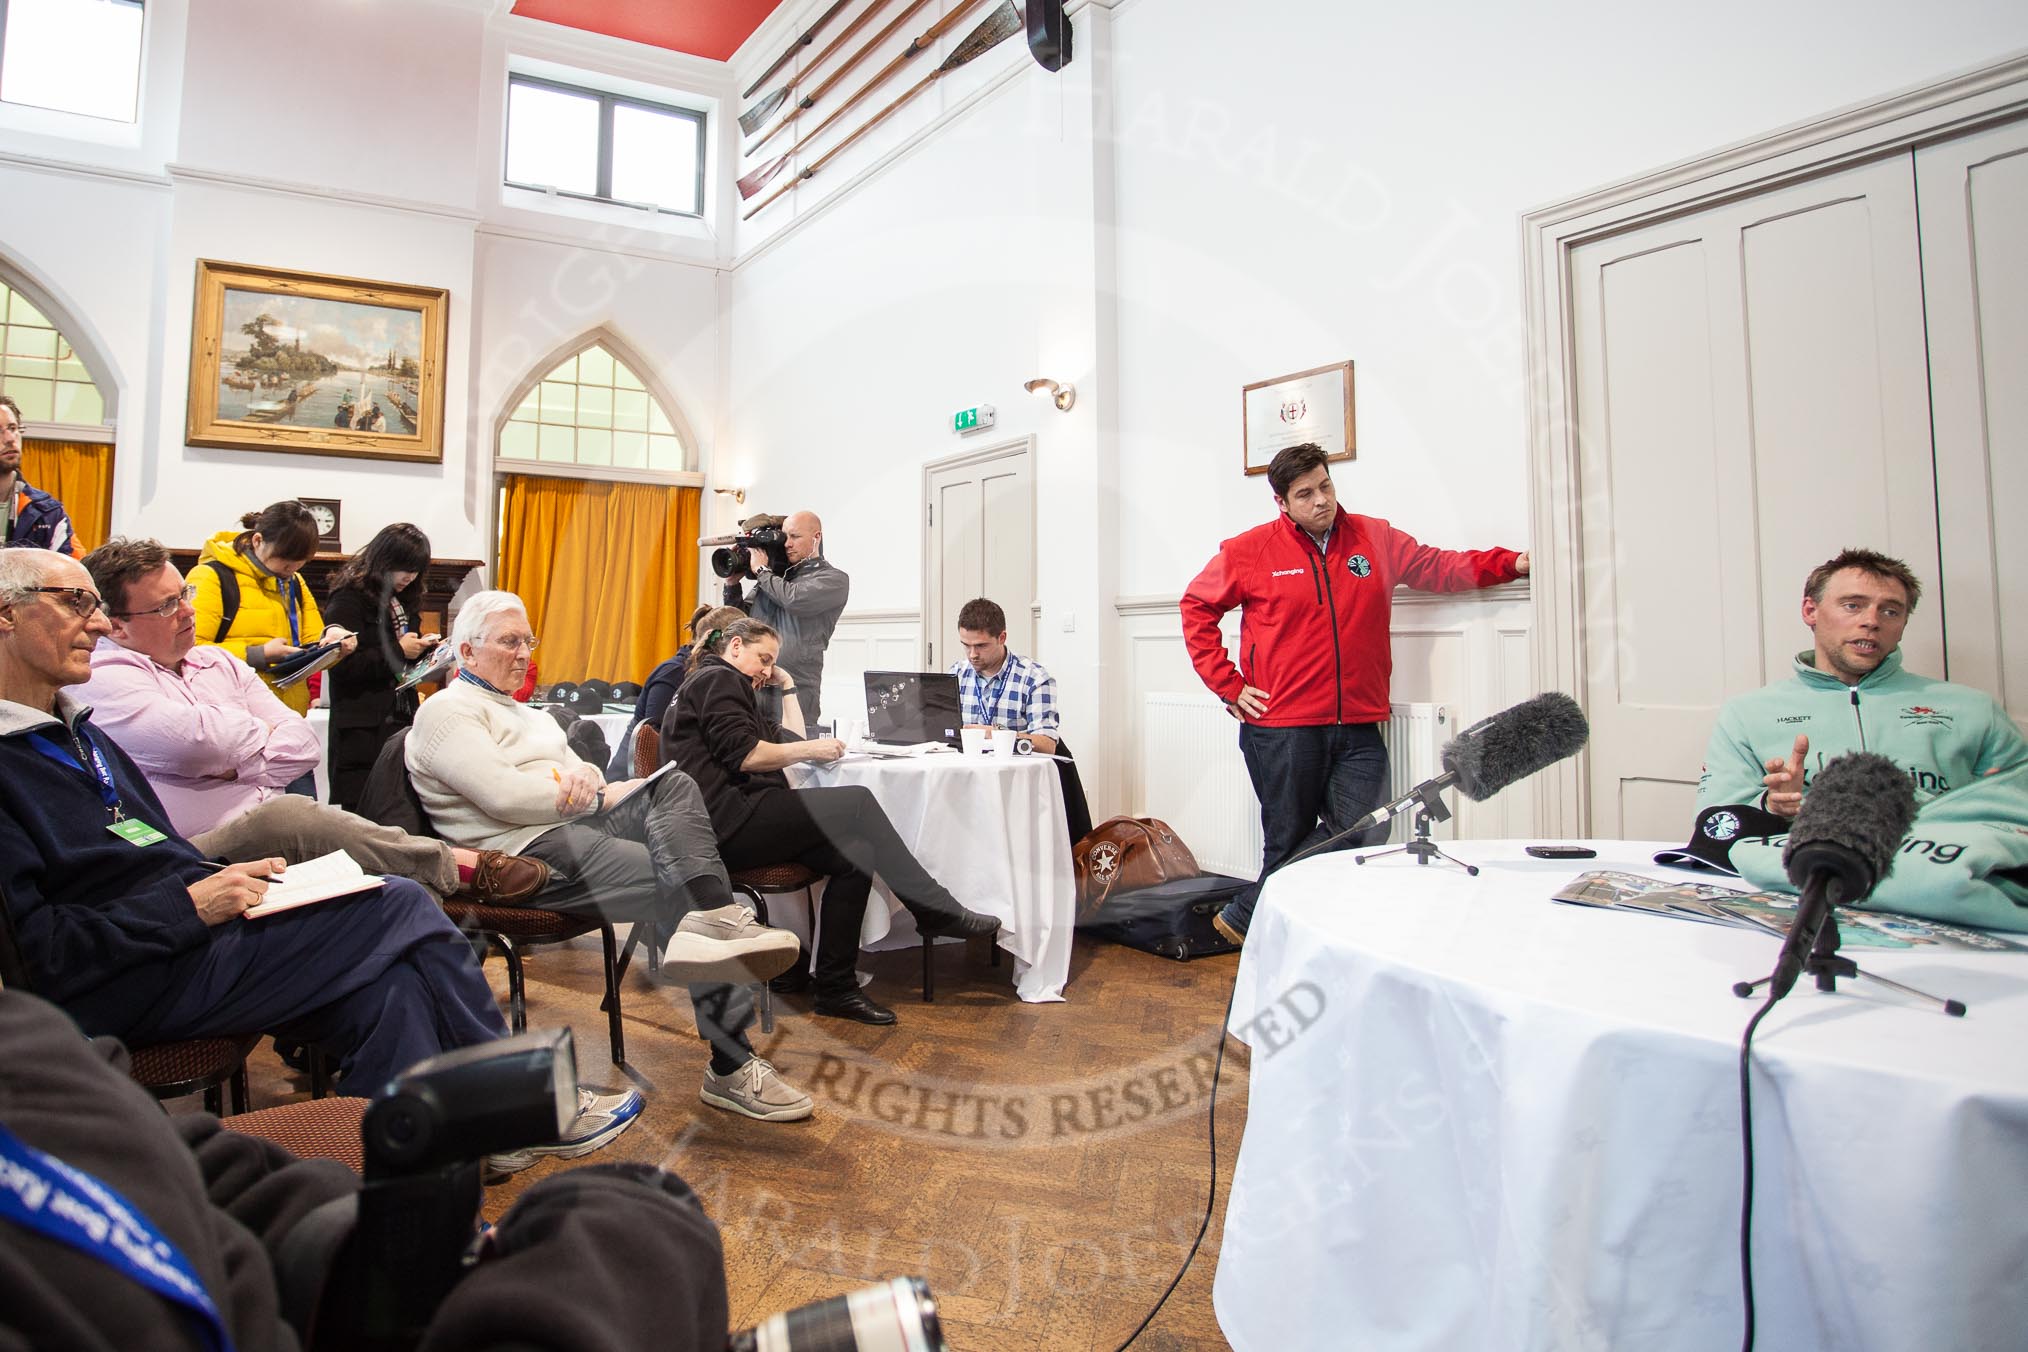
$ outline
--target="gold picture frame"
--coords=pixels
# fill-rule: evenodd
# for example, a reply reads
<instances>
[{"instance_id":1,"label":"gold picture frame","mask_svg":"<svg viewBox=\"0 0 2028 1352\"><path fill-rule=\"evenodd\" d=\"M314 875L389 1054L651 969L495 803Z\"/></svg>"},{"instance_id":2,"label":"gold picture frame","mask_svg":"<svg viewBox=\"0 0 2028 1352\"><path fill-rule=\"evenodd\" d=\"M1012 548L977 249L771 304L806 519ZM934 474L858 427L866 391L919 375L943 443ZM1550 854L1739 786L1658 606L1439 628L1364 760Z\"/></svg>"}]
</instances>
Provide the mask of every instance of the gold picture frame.
<instances>
[{"instance_id":1,"label":"gold picture frame","mask_svg":"<svg viewBox=\"0 0 2028 1352\"><path fill-rule=\"evenodd\" d=\"M196 446L440 463L443 450L447 290L199 259L197 266L186 440Z\"/></svg>"},{"instance_id":2,"label":"gold picture frame","mask_svg":"<svg viewBox=\"0 0 2028 1352\"><path fill-rule=\"evenodd\" d=\"M1353 361L1347 360L1243 386L1243 470L1246 475L1267 474L1273 455L1289 446L1313 441L1324 449L1327 463L1356 459L1356 433Z\"/></svg>"}]
</instances>

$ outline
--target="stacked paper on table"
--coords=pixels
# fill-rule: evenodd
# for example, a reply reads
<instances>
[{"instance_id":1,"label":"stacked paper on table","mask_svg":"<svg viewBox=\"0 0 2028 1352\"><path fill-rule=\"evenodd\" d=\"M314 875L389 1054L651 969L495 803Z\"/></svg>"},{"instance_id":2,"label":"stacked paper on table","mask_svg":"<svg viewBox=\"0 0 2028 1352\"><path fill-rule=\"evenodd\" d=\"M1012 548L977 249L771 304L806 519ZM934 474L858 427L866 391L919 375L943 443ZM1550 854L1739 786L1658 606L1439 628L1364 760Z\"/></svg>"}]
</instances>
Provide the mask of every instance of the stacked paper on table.
<instances>
[{"instance_id":1,"label":"stacked paper on table","mask_svg":"<svg viewBox=\"0 0 2028 1352\"><path fill-rule=\"evenodd\" d=\"M944 742L926 742L914 744L890 744L868 741L858 741L849 745L847 749L851 754L875 757L919 757L953 750Z\"/></svg>"}]
</instances>

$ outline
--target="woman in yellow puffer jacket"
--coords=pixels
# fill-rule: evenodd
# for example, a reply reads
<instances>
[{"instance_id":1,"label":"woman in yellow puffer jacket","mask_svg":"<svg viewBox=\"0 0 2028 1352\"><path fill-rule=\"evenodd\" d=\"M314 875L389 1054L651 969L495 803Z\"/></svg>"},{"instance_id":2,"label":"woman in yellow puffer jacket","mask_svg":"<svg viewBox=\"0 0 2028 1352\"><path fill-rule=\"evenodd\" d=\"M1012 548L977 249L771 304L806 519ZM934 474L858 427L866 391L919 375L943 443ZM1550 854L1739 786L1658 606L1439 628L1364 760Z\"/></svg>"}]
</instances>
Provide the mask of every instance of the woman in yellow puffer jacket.
<instances>
[{"instance_id":1,"label":"woman in yellow puffer jacket","mask_svg":"<svg viewBox=\"0 0 2028 1352\"><path fill-rule=\"evenodd\" d=\"M195 637L199 644L216 644L242 658L274 689L268 669L328 636L314 596L297 574L316 552L319 531L314 519L301 502L289 499L242 517L242 531L221 531L206 542L189 580L195 586ZM284 704L299 715L308 711L310 695L305 681L274 690ZM222 569L232 573L238 604L228 618ZM328 637L345 637L347 632L333 627Z\"/></svg>"}]
</instances>

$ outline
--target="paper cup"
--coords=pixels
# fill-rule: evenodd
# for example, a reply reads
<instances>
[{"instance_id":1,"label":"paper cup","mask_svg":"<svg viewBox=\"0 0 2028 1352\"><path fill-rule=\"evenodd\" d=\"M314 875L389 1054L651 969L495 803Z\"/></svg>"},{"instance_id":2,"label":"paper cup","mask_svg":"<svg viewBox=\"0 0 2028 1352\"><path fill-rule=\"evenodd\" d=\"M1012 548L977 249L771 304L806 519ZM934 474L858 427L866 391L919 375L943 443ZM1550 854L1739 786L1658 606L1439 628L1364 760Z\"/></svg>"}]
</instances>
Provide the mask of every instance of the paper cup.
<instances>
[{"instance_id":1,"label":"paper cup","mask_svg":"<svg viewBox=\"0 0 2028 1352\"><path fill-rule=\"evenodd\" d=\"M992 750L992 737L993 729L985 727L965 726L960 729L962 753L972 756L984 756Z\"/></svg>"}]
</instances>

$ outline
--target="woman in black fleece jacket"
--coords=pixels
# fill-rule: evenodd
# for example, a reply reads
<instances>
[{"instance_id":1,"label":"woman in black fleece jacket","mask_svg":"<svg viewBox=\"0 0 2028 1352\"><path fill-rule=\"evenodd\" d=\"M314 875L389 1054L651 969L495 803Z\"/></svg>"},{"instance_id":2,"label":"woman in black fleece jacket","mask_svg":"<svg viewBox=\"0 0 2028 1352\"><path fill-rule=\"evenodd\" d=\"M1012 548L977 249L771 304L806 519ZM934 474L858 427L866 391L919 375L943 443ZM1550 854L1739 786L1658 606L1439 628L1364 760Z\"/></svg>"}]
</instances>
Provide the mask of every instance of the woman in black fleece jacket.
<instances>
[{"instance_id":1,"label":"woman in black fleece jacket","mask_svg":"<svg viewBox=\"0 0 2028 1352\"><path fill-rule=\"evenodd\" d=\"M760 713L755 691L771 685L786 695L794 691L793 679L776 665L780 639L773 627L749 617L708 632L662 725L664 755L695 780L704 799L728 871L796 861L827 877L813 972L814 1012L874 1024L893 1024L895 1015L859 990L855 968L861 923L874 874L882 876L925 935L992 936L999 920L967 910L916 861L869 790L861 785L791 789L781 770L792 763L837 761L845 748L836 738L805 739L798 700L782 699L786 728Z\"/></svg>"}]
</instances>

